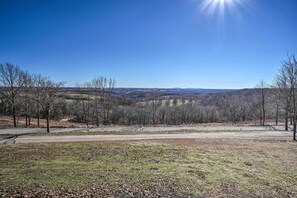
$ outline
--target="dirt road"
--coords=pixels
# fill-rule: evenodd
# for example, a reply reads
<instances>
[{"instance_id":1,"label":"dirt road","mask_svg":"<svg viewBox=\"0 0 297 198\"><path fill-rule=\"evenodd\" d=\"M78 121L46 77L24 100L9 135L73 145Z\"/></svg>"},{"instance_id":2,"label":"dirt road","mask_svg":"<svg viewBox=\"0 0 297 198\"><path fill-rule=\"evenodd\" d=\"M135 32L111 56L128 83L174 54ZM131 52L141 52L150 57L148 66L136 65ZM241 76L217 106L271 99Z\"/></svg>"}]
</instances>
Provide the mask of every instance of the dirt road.
<instances>
[{"instance_id":1,"label":"dirt road","mask_svg":"<svg viewBox=\"0 0 297 198\"><path fill-rule=\"evenodd\" d=\"M85 135L73 136L75 135L69 136L24 136L16 137L8 139L1 139L0 143L39 143L62 142L80 142L101 141L114 141L135 140L139 140L162 139L212 139L216 138L227 139L233 138L242 139L257 139L278 138L291 137L291 133L282 131L254 131L248 132L219 132L197 133L170 134L148 134L126 135Z\"/></svg>"},{"instance_id":2,"label":"dirt road","mask_svg":"<svg viewBox=\"0 0 297 198\"><path fill-rule=\"evenodd\" d=\"M264 126L241 126L225 125L221 126L203 125L199 125L195 126L108 126L92 128L52 128L50 133L55 133L74 132L78 131L93 132L121 132L124 134L127 132L140 132L144 133L157 132L179 131L184 132L188 131L199 132L203 131L210 132L236 131L256 131L279 130L283 130L284 127L280 126L268 126L270 127ZM45 133L47 128L7 128L5 129L0 129L0 135L17 135L33 133Z\"/></svg>"}]
</instances>

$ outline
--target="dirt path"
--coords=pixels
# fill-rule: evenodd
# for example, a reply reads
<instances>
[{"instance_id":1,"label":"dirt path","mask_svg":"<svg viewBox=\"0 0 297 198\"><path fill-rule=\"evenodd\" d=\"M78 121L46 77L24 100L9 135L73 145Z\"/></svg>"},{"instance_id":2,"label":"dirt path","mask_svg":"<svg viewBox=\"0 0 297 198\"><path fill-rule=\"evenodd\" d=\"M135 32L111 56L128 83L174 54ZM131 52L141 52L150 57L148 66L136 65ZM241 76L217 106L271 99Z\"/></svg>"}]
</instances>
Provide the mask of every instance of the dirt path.
<instances>
[{"instance_id":1,"label":"dirt path","mask_svg":"<svg viewBox=\"0 0 297 198\"><path fill-rule=\"evenodd\" d=\"M94 132L122 132L123 134L127 132L144 132L142 133L151 132L155 132L178 131L192 131L196 132L205 131L211 132L214 131L218 132L229 131L263 131L272 130L270 131L282 129L285 127L273 127L275 126L270 127L264 126L266 127L260 126L235 126L231 125L219 126L204 125L190 126L141 126L135 125L137 126L108 126L93 128L52 128L50 133L56 133L73 132L77 131ZM0 135L19 135L31 133L45 133L47 128L7 128L5 129L0 129Z\"/></svg>"},{"instance_id":2,"label":"dirt path","mask_svg":"<svg viewBox=\"0 0 297 198\"><path fill-rule=\"evenodd\" d=\"M247 139L257 139L276 138L291 137L291 132L275 131L258 131L256 132L219 132L197 133L170 134L148 134L126 135L91 135L69 136L22 136L11 139L1 140L0 143L33 143L68 142L80 142L101 141L115 141L134 140L138 140L161 139L209 139L220 138L226 139L230 138Z\"/></svg>"}]
</instances>

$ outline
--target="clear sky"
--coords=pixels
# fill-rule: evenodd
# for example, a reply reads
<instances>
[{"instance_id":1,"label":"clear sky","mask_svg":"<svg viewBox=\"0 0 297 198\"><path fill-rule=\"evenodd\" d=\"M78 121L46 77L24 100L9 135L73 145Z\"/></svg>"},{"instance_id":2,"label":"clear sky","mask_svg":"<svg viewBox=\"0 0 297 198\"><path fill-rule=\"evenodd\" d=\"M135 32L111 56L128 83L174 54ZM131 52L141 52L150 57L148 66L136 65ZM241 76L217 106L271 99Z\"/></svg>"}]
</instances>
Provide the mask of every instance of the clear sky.
<instances>
[{"instance_id":1,"label":"clear sky","mask_svg":"<svg viewBox=\"0 0 297 198\"><path fill-rule=\"evenodd\" d=\"M53 80L67 82L66 86L74 86L76 82L88 81L97 76L105 76L115 78L119 87L157 87L226 88L245 88L252 87L262 79L270 83L278 70L281 61L286 58L287 53L297 53L297 0L93 0L18 0L0 0L0 62L11 62L32 73L40 73L45 76L50 76Z\"/></svg>"}]
</instances>

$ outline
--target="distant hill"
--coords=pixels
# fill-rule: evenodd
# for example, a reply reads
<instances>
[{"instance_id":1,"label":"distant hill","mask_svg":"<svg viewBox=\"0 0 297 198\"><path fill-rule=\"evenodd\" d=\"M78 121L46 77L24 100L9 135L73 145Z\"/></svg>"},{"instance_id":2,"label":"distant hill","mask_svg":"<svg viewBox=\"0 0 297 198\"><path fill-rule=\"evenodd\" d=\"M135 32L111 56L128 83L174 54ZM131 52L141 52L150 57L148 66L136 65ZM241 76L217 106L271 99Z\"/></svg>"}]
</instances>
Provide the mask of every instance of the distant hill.
<instances>
[{"instance_id":1,"label":"distant hill","mask_svg":"<svg viewBox=\"0 0 297 198\"><path fill-rule=\"evenodd\" d=\"M229 93L227 92L239 91L239 89L213 89L193 88L114 88L113 90L113 94L115 95L122 96L126 96L130 98L144 98L154 90L158 91L159 95L166 96L192 96L204 94ZM90 93L90 89L86 88L68 87L62 87L64 88L60 88L61 92L72 93ZM2 91L5 89L2 87L0 87L0 91Z\"/></svg>"},{"instance_id":2,"label":"distant hill","mask_svg":"<svg viewBox=\"0 0 297 198\"><path fill-rule=\"evenodd\" d=\"M145 97L146 94L148 94L154 90L156 90L162 95L195 95L202 94L219 93L223 93L227 92L236 91L236 89L213 89L193 88L115 88L114 91L115 94L124 95L126 95L133 98L140 98Z\"/></svg>"}]
</instances>

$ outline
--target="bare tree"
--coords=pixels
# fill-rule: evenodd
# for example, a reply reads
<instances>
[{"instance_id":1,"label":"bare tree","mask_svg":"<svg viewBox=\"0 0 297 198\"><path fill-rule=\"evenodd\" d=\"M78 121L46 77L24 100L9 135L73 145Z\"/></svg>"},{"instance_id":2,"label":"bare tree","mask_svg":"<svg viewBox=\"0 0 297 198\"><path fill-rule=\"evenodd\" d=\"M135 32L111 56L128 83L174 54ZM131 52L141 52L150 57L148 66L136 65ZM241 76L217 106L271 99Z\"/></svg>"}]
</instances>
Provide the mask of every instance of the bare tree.
<instances>
[{"instance_id":1,"label":"bare tree","mask_svg":"<svg viewBox=\"0 0 297 198\"><path fill-rule=\"evenodd\" d=\"M115 84L116 83L114 79L109 79L105 77L96 77L89 83L88 84L88 88L89 86L92 90L95 96L94 100L95 112L96 125L98 126L101 124L101 120L103 120L103 124L104 124L108 123L110 108L111 110L111 104L110 102L111 94L114 88Z\"/></svg>"},{"instance_id":2,"label":"bare tree","mask_svg":"<svg viewBox=\"0 0 297 198\"><path fill-rule=\"evenodd\" d=\"M36 104L37 123L37 126L40 127L40 116L41 106L40 108L42 97L42 92L44 88L45 84L45 83L48 79L42 76L40 75L42 74L36 74L32 75L32 80L33 88L32 86L33 96L33 100L35 100Z\"/></svg>"},{"instance_id":3,"label":"bare tree","mask_svg":"<svg viewBox=\"0 0 297 198\"><path fill-rule=\"evenodd\" d=\"M31 121L32 106L33 102L32 103L33 98L32 93L32 88L33 86L32 79L31 75L27 72L25 72L24 75L24 86L22 94L23 100L22 100L24 104L23 105L25 109L25 113L26 127L30 125Z\"/></svg>"},{"instance_id":4,"label":"bare tree","mask_svg":"<svg viewBox=\"0 0 297 198\"><path fill-rule=\"evenodd\" d=\"M293 123L293 140L296 140L296 115L297 111L296 106L297 108L296 102L297 102L296 98L297 78L297 61L295 55L288 55L288 56L287 60L283 62L280 70L277 76L276 80L276 84L279 93L280 99L286 111L286 129L287 131L288 115L289 114L292 119Z\"/></svg>"},{"instance_id":5,"label":"bare tree","mask_svg":"<svg viewBox=\"0 0 297 198\"><path fill-rule=\"evenodd\" d=\"M244 120L242 118L246 119L245 118L245 114L247 107L247 106L243 100L243 99L237 96L228 96L230 97L226 97L223 102L223 106L222 108L223 114L226 118L227 120L232 122L235 123L242 121Z\"/></svg>"},{"instance_id":6,"label":"bare tree","mask_svg":"<svg viewBox=\"0 0 297 198\"><path fill-rule=\"evenodd\" d=\"M7 115L6 114L7 108L7 104L6 100L2 95L1 93L0 96L0 106L1 110L0 108L1 114L3 116ZM0 89L1 92L2 90L0 87L1 91Z\"/></svg>"},{"instance_id":7,"label":"bare tree","mask_svg":"<svg viewBox=\"0 0 297 198\"><path fill-rule=\"evenodd\" d=\"M17 99L19 96L23 87L24 83L24 73L18 66L8 63L3 63L5 64L0 64L0 87L3 87L4 91L0 92L3 97L9 101L12 111L13 121L14 127L17 127L16 110L16 105Z\"/></svg>"},{"instance_id":8,"label":"bare tree","mask_svg":"<svg viewBox=\"0 0 297 198\"><path fill-rule=\"evenodd\" d=\"M100 97L102 89L103 84L104 82L104 78L102 77L97 77L92 80L90 84L89 82L89 87L92 88L93 92L95 96L94 100L95 108L95 112L96 126L99 126L100 124L100 105Z\"/></svg>"},{"instance_id":9,"label":"bare tree","mask_svg":"<svg viewBox=\"0 0 297 198\"><path fill-rule=\"evenodd\" d=\"M257 97L256 95L259 104L260 110L259 108L260 114L260 123L263 127L265 124L266 119L267 105L268 90L268 86L262 79L256 86L256 91Z\"/></svg>"},{"instance_id":10,"label":"bare tree","mask_svg":"<svg viewBox=\"0 0 297 198\"><path fill-rule=\"evenodd\" d=\"M91 95L87 93L84 100L81 100L76 103L76 104L80 106L76 106L75 113L77 114L81 113L77 110L80 109L81 109L82 117L83 121L83 123L84 121L88 128L89 126L91 115L91 111L92 105L91 107L92 100ZM91 83L86 83L82 84L77 84L76 87L82 90L87 90L91 87L90 84ZM77 115L77 117L80 117L80 115Z\"/></svg>"},{"instance_id":11,"label":"bare tree","mask_svg":"<svg viewBox=\"0 0 297 198\"><path fill-rule=\"evenodd\" d=\"M47 132L50 132L50 125L49 120L53 109L56 104L57 100L57 95L59 91L59 90L63 85L65 83L59 82L61 83L56 83L49 79L47 79L42 83L42 87L41 96L40 105L42 108L44 110L47 122Z\"/></svg>"},{"instance_id":12,"label":"bare tree","mask_svg":"<svg viewBox=\"0 0 297 198\"><path fill-rule=\"evenodd\" d=\"M158 89L153 89L150 94L151 103L152 111L152 124L155 125L157 124L157 108L159 104L158 102L158 98L160 94Z\"/></svg>"},{"instance_id":13,"label":"bare tree","mask_svg":"<svg viewBox=\"0 0 297 198\"><path fill-rule=\"evenodd\" d=\"M116 83L117 82L113 79L111 78L107 79L105 76L104 81L104 83L102 88L101 97L103 102L104 120L104 124L109 124L110 120L109 119L110 114L112 110L112 105L111 96Z\"/></svg>"},{"instance_id":14,"label":"bare tree","mask_svg":"<svg viewBox=\"0 0 297 198\"><path fill-rule=\"evenodd\" d=\"M291 91L289 83L289 79L287 75L287 73L285 67L282 67L277 75L277 76L275 80L275 87L276 93L278 97L280 102L280 106L285 110L285 130L288 131L288 122L290 107L291 102L292 98Z\"/></svg>"},{"instance_id":15,"label":"bare tree","mask_svg":"<svg viewBox=\"0 0 297 198\"><path fill-rule=\"evenodd\" d=\"M275 123L277 126L279 122L280 106L280 97L277 91L278 90L275 90L272 86L273 90L273 95L274 99L273 97L274 102L275 112Z\"/></svg>"}]
</instances>

